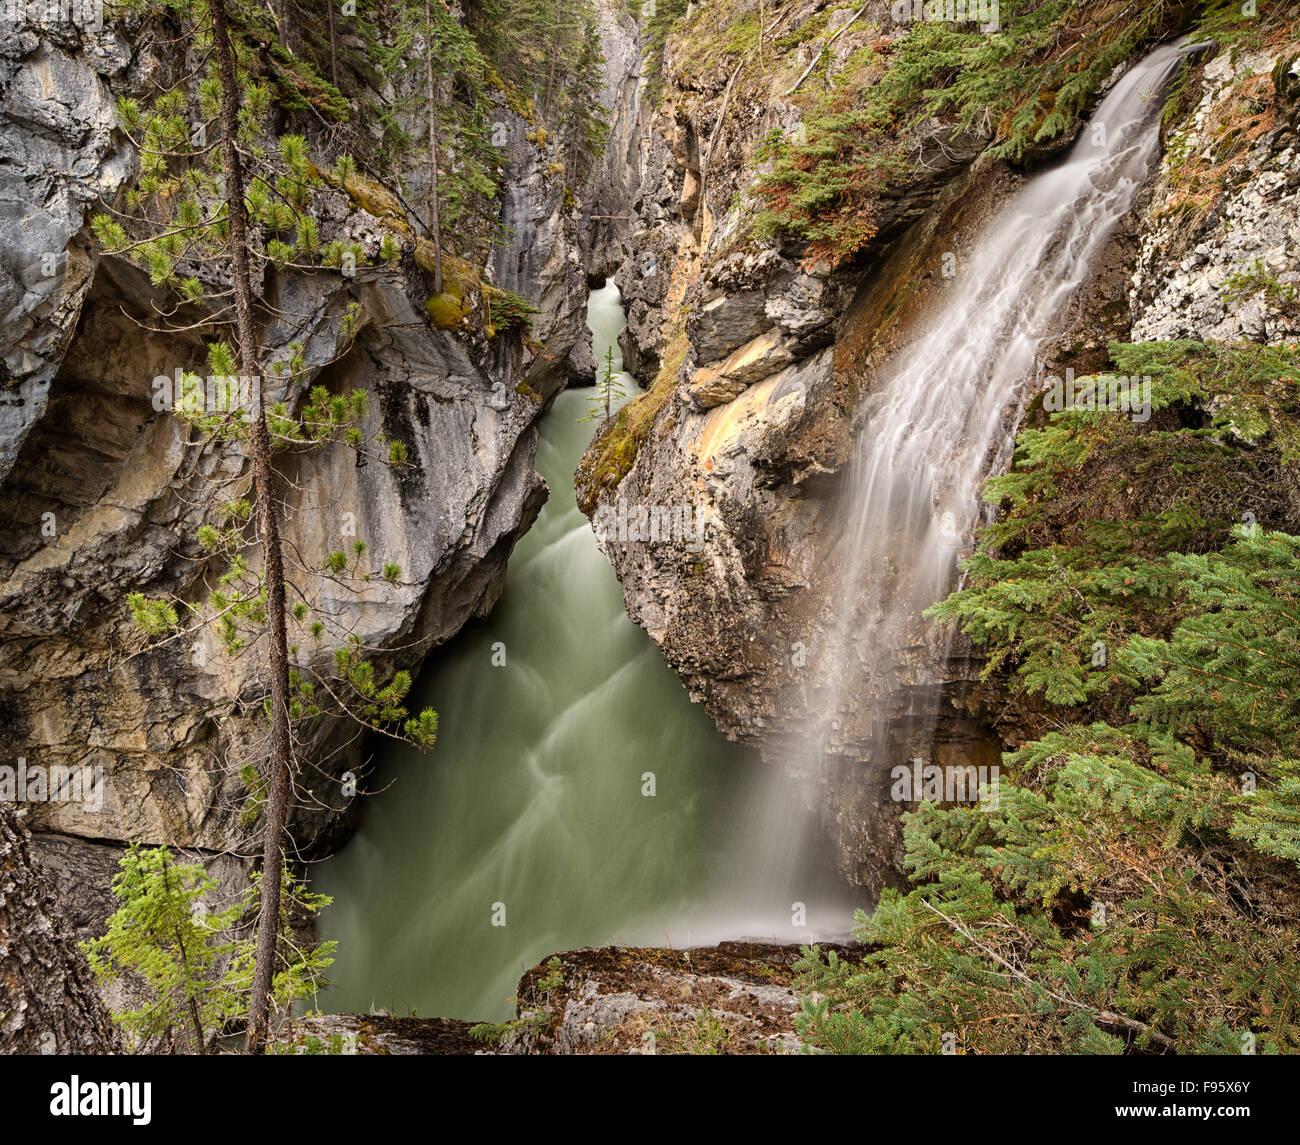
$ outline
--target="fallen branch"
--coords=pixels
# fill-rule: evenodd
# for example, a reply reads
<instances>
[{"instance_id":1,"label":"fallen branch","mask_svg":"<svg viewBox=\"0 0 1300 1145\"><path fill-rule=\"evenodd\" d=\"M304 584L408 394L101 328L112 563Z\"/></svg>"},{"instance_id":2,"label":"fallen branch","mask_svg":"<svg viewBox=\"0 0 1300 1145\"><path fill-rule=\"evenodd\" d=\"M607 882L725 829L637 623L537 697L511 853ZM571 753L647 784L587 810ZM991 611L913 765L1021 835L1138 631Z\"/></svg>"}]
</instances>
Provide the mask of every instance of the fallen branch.
<instances>
[{"instance_id":1,"label":"fallen branch","mask_svg":"<svg viewBox=\"0 0 1300 1145\"><path fill-rule=\"evenodd\" d=\"M922 897L922 904L948 924L951 928L1000 965L1011 975L1034 989L1042 991L1062 1005L1087 1013L1102 1024L1121 1027L1146 1035L1167 1049L1176 1050L1178 1045L1172 1039L1147 1024L1119 1013L1098 1009L1054 991L1035 980L1022 970L1012 964L992 949L979 941L963 924L947 915Z\"/></svg>"},{"instance_id":2,"label":"fallen branch","mask_svg":"<svg viewBox=\"0 0 1300 1145\"><path fill-rule=\"evenodd\" d=\"M864 4L846 23L831 36L827 40L816 54L808 67L792 87L785 94L785 99L794 94L811 73L824 54L835 42L862 14L868 5Z\"/></svg>"}]
</instances>

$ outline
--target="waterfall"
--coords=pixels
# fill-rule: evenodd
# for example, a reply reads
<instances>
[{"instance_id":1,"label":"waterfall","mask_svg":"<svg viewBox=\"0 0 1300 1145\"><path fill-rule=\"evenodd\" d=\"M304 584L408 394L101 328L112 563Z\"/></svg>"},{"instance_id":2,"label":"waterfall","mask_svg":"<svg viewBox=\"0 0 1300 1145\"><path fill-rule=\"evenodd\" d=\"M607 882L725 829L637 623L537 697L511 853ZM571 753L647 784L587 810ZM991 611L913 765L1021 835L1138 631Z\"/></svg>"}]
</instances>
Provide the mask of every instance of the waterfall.
<instances>
[{"instance_id":1,"label":"waterfall","mask_svg":"<svg viewBox=\"0 0 1300 1145\"><path fill-rule=\"evenodd\" d=\"M1013 448L1016 424L1029 398L1038 355L1062 329L1068 305L1151 172L1157 153L1162 90L1184 54L1182 43L1159 47L1117 81L1064 161L1032 178L991 218L949 291L917 337L886 365L864 408L848 478L839 562L844 571L834 599L837 638L828 652L828 685L810 716L810 734L787 761L791 770L815 777L830 752L863 756L864 746L845 737L841 723L846 712L866 707L874 733L864 755L876 768L909 762L882 751L886 701L908 687L936 682L948 656L950 637L921 614L955 586L958 560L971 549L982 511L980 488L985 477L1006 467ZM756 831L770 843L761 878L802 862L809 843L793 825L788 797L773 793ZM934 728L918 715L904 738L932 742Z\"/></svg>"},{"instance_id":2,"label":"waterfall","mask_svg":"<svg viewBox=\"0 0 1300 1145\"><path fill-rule=\"evenodd\" d=\"M687 945L740 936L807 941L845 934L857 896L839 879L821 821L790 774L821 766L846 704L877 704L900 686L920 682L948 653L943 637L920 614L949 590L980 519L981 479L1006 464L1037 356L1061 326L1067 305L1146 179L1156 154L1160 90L1180 59L1178 47L1162 47L1118 81L1065 161L1032 179L996 213L928 327L888 365L864 407L839 543L845 575L837 588L838 644L828 652L833 683L812 717L805 749L785 768L761 766L720 738L645 637L625 616L620 588L573 496L571 474L595 426L580 420L592 392L561 393L543 423L537 466L551 484L551 500L512 558L502 601L485 624L462 634L421 678L412 702L441 709L439 746L428 760L397 746L384 753L372 786L378 791L400 780L400 797L372 797L356 840L317 870L316 887L337 897L323 935L341 939L330 1009L418 1006L423 1012L504 1018L518 974L550 952L595 942ZM589 313L598 361L616 339L624 321L618 291L611 284L591 296Z\"/></svg>"}]
</instances>

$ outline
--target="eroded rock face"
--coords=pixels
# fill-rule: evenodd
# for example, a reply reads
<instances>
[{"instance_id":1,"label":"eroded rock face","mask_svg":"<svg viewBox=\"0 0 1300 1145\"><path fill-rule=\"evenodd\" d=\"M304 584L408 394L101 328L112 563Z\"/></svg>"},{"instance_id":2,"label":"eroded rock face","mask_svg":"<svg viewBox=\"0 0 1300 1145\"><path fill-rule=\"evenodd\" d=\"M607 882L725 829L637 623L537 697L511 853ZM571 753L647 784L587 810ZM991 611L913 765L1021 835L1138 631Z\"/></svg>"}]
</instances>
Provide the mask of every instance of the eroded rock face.
<instances>
[{"instance_id":1,"label":"eroded rock face","mask_svg":"<svg viewBox=\"0 0 1300 1145\"><path fill-rule=\"evenodd\" d=\"M636 221L632 207L640 175L638 159L642 138L642 103L636 96L642 79L641 44L637 24L617 0L596 0L598 31L604 63L601 103L609 111L609 133L598 171L594 173L584 196L581 224L583 265L592 284L613 276L627 258Z\"/></svg>"},{"instance_id":2,"label":"eroded rock face","mask_svg":"<svg viewBox=\"0 0 1300 1145\"><path fill-rule=\"evenodd\" d=\"M202 602L220 573L194 539L200 525L221 523L220 504L250 494L250 466L241 443L206 440L154 404L155 380L181 370L207 374L204 343L193 333L156 333L155 296L143 274L120 260L96 256L86 222L101 196L110 200L133 172L134 159L113 127L113 101L177 62L129 45L111 28L99 33L5 31L0 42L0 208L10 217L0 279L0 344L4 365L0 439L0 635L0 763L80 769L95 784L93 798L32 802L28 822L79 936L101 929L122 844L167 844L206 861L233 894L247 875L251 827L241 767L263 756L261 649L230 657L207 628L144 653L124 600L130 591ZM263 282L259 337L269 364L298 347L305 369L289 383L268 374L268 399L296 405L310 386L368 393L364 438L405 443L410 463L397 468L367 451L329 445L280 457L290 587L330 622L331 638L314 645L307 631L290 632L299 661L325 669L342 634L352 631L375 650L380 671L413 665L496 602L512 547L547 497L533 466L537 418L570 375L566 362L580 335L584 286L563 184L534 146L510 150L505 180L525 197L513 224L532 235L527 257L503 283L537 305L536 338L433 329L423 309L429 287L416 266L369 266L349 278L335 271L269 273ZM291 828L304 853L319 853L340 842L349 805L338 778L362 770L360 736L347 721L321 718L304 730ZM373 257L387 224L342 190L323 188L315 205L324 239L356 240ZM367 542L366 569L399 564L399 583L342 584L315 576L327 554L356 540ZM39 277L39 258L48 248L57 273ZM342 316L353 310L356 337L344 342Z\"/></svg>"},{"instance_id":3,"label":"eroded rock face","mask_svg":"<svg viewBox=\"0 0 1300 1145\"><path fill-rule=\"evenodd\" d=\"M537 393L552 394L572 377L593 378L595 369L585 317L587 290L579 252L576 212L564 181L574 176L566 172L560 148L555 142L537 143L535 130L516 113L504 106L497 108L493 136L503 150L506 172L500 218L507 238L493 253L488 267L494 284L521 295L540 308L529 335L541 346L527 365L523 379Z\"/></svg>"},{"instance_id":4,"label":"eroded rock face","mask_svg":"<svg viewBox=\"0 0 1300 1145\"><path fill-rule=\"evenodd\" d=\"M102 195L112 196L130 174L132 161L116 135L111 83L128 69L133 55L121 34L84 32L56 18L47 25L26 21L0 20L0 230L5 236L0 255L0 479L9 472L28 433L46 411L49 391L93 275L93 258L82 235L84 211Z\"/></svg>"},{"instance_id":5,"label":"eroded rock face","mask_svg":"<svg viewBox=\"0 0 1300 1145\"><path fill-rule=\"evenodd\" d=\"M662 366L673 389L620 485L601 493L592 512L637 505L694 505L707 523L702 547L604 539L632 617L646 628L689 689L728 736L759 747L772 762L803 774L808 799L821 809L845 874L870 890L898 881L902 857L897 812L875 758L904 761L922 752L941 765L997 764L1004 741L979 708L976 685L981 665L960 637L943 649L922 638L896 651L887 688L860 663L851 688L828 670L848 547L843 539L844 472L883 363L918 335L923 317L938 304L984 222L1023 177L1004 165L975 158L987 140L930 124L934 163L887 202L880 238L859 264L833 272L803 263L797 251L754 243L740 226L755 142L773 128L794 129L794 113L778 93L770 93L762 115L742 99L725 114L729 74L684 77L674 71L671 46L663 104L647 120L636 204L642 226L618 280L629 306L628 359L646 384ZM1171 192L1169 179L1156 180L1113 233L1039 363L1042 370L1104 367L1108 339L1286 335L1293 317L1285 299L1297 230L1291 85L1274 134L1260 144L1189 250L1176 249L1157 219ZM1258 255L1281 284L1282 294L1264 282L1244 308L1219 289L1230 268ZM837 705L821 762L807 761L808 716L829 705ZM1214 100L1253 64L1211 63L1206 100ZM1227 245L1210 241L1223 217L1233 222ZM1019 408L1007 408L1001 424L1013 435Z\"/></svg>"},{"instance_id":6,"label":"eroded rock face","mask_svg":"<svg viewBox=\"0 0 1300 1145\"><path fill-rule=\"evenodd\" d=\"M1203 93L1187 124L1173 137L1153 200L1132 285L1134 341L1190 339L1278 343L1293 340L1300 329L1300 307L1295 298L1300 281L1300 147L1295 128L1300 106L1300 75L1294 66L1273 76L1281 61L1268 53L1249 53L1235 62L1224 52L1204 66ZM1263 81L1270 122L1249 150L1223 173L1224 194L1203 211L1195 201L1183 209L1198 216L1189 231L1179 210L1173 209L1179 196L1178 171L1188 157L1210 156L1220 144L1219 120L1239 98L1236 88L1251 76Z\"/></svg>"}]
</instances>

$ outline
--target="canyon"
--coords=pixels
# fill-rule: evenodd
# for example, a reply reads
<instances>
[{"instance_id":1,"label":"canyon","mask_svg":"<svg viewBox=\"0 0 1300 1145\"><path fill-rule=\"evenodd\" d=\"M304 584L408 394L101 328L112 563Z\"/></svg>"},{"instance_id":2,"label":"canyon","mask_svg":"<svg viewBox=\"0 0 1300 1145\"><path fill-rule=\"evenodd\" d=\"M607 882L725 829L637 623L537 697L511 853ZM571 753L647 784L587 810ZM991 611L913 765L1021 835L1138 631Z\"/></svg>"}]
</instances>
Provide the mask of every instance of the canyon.
<instances>
[{"instance_id":1,"label":"canyon","mask_svg":"<svg viewBox=\"0 0 1300 1145\"><path fill-rule=\"evenodd\" d=\"M1045 716L959 634L934 635L918 613L945 593L991 508L976 503L981 480L1007 469L1016 428L1044 416L1033 387L1047 377L1104 368L1107 342L1185 338L1289 345L1300 326L1300 73L1293 54L1204 50L1179 60L1188 75L1166 123L1148 115L1150 148L1125 173L1134 186L1104 224L1040 236L1052 321L1009 369L1014 385L989 400L987 437L962 471L961 510L940 569L876 660L845 651L846 596L867 597L850 532L856 466L871 458L870 427L905 364L971 275L1003 281L979 244L1021 195L1089 146L1088 117L1013 161L995 154L994 128L935 116L920 128L908 171L882 193L874 237L858 255L837 263L752 228L772 134L798 138L805 109L791 83L821 63L828 84L861 50L907 36L885 0L840 9L821 0L772 0L760 11L758 42L701 51L712 16L697 4L658 49L621 3L596 0L609 133L599 162L575 189L559 150L502 94L493 109L501 153L500 243L483 276L536 308L527 336L429 321L427 251L412 233L397 264L375 261L348 277L283 271L261 282L267 347L302 354L307 369L273 396L292 406L314 385L369 394L366 430L406 444L413 466L398 473L333 444L286 463L286 545L312 563L351 536L402 568L401 584L326 592L320 603L381 654L380 669L439 672L493 620L515 551L559 490L538 473L548 417L576 418L576 391L600 377L587 306L608 280L627 315L617 343L637 400L594 430L574 473L574 504L616 576L625 609L728 744L715 746L703 719L675 751L777 774L835 883L864 906L905 881L900 815L918 800L891 798L892 766L921 758L943 769L988 769L1040 732ZM60 24L0 27L0 639L0 763L96 769L104 805L55 800L29 804L32 862L44 871L70 936L96 936L115 905L109 886L126 844L165 845L205 865L233 895L254 870L238 761L250 753L266 687L253 664L227 658L210 635L138 655L125 592L195 594L212 574L192 534L221 518L210 476L249 486L249 458L238 441L194 441L152 401L155 376L205 370L201 342L155 331L156 292L140 269L97 248L87 220L97 204L123 193L138 161L115 125L114 105L185 65L129 23L94 32ZM519 983L519 1019L492 1052L641 1052L649 1014L688 1041L693 1009L716 1002L739 1052L795 1051L792 946L751 944L741 922L719 947L666 951L601 915L582 951L560 955L558 987L540 989L541 963ZM328 873L362 900L365 880L338 876L363 813L344 777L368 774L376 747L328 715L311 725L289 828L306 865L345 851ZM307 1019L298 1032L361 1038L361 1052L484 1052L459 1019L501 1016L461 1011L419 1027L365 1011L365 981L348 991L351 1013ZM1181 210L1182 162L1214 151L1225 110L1260 76L1268 121L1224 167L1220 191L1202 212ZM404 205L379 181L360 177L322 191L324 235L375 252ZM618 531L629 506L674 506L705 525L659 545ZM961 328L923 359L909 385L918 387L962 350ZM1095 104L1125 90L1146 52L1114 68ZM915 495L925 519L947 496L938 480ZM576 560L567 572L594 603L603 589ZM1290 474L1279 478L1278 500L1300 505ZM1033 239L1029 224L1004 236L1009 250ZM354 338L337 333L344 312L356 314Z\"/></svg>"}]
</instances>

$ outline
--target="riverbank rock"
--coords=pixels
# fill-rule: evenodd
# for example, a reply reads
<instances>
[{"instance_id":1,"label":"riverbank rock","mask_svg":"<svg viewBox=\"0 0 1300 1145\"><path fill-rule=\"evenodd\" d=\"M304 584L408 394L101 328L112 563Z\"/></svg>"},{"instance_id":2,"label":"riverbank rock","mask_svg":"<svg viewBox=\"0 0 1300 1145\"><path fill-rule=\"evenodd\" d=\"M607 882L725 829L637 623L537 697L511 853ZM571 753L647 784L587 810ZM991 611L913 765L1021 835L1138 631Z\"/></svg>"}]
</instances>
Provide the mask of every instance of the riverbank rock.
<instances>
[{"instance_id":1,"label":"riverbank rock","mask_svg":"<svg viewBox=\"0 0 1300 1145\"><path fill-rule=\"evenodd\" d=\"M660 1054L798 1054L804 1051L794 1022L802 1004L792 984L800 947L738 941L681 950L607 947L564 952L529 970L519 982L516 1019L498 1026L481 1026L476 1037L470 1023L446 1019L398 1018L387 1015L326 1015L297 1020L282 1040L287 1052L388 1054L635 1055ZM857 949L824 945L849 961L861 956Z\"/></svg>"},{"instance_id":2,"label":"riverbank rock","mask_svg":"<svg viewBox=\"0 0 1300 1145\"><path fill-rule=\"evenodd\" d=\"M400 1017L383 1014L324 1014L297 1019L279 1036L274 1052L287 1055L400 1056L423 1055L495 1055L499 1051L469 1033L475 1023L453 1019Z\"/></svg>"},{"instance_id":3,"label":"riverbank rock","mask_svg":"<svg viewBox=\"0 0 1300 1145\"><path fill-rule=\"evenodd\" d=\"M798 947L727 941L716 946L682 950L607 948L564 953L532 969L521 979L518 995L519 1017L501 1040L501 1051L516 1054L588 1055L599 1054L787 1054L803 1052L794 1022L801 1005L793 987L793 968L800 955Z\"/></svg>"}]
</instances>

